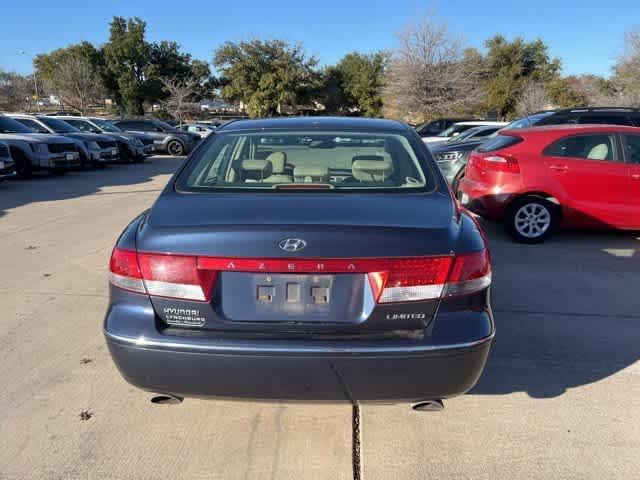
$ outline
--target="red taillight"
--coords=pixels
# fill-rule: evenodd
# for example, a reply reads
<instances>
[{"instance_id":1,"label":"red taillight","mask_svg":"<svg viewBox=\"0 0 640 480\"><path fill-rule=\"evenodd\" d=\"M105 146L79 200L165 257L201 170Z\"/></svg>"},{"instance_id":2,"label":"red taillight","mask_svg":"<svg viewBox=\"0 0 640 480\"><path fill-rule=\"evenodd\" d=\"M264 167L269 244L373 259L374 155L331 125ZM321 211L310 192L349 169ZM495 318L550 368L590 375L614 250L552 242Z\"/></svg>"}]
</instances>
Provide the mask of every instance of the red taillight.
<instances>
[{"instance_id":1,"label":"red taillight","mask_svg":"<svg viewBox=\"0 0 640 480\"><path fill-rule=\"evenodd\" d=\"M130 251L117 248L114 248L110 261L110 271L109 278L111 283L117 287L132 291L139 293L146 293L137 259L137 255L135 251Z\"/></svg>"},{"instance_id":2,"label":"red taillight","mask_svg":"<svg viewBox=\"0 0 640 480\"><path fill-rule=\"evenodd\" d=\"M390 303L437 299L443 296L470 293L486 288L491 283L491 271L488 251L456 256L372 259L266 259L203 257L135 252L116 248L113 252L110 265L110 280L115 286L136 292L157 296L203 301L210 300L218 271L229 271L262 273L367 274L373 297L377 303Z\"/></svg>"},{"instance_id":3,"label":"red taillight","mask_svg":"<svg viewBox=\"0 0 640 480\"><path fill-rule=\"evenodd\" d=\"M216 275L216 271L206 270L197 270L197 257L193 256L169 255L145 253L139 253L138 257L144 283L150 295L202 301L209 300Z\"/></svg>"},{"instance_id":4,"label":"red taillight","mask_svg":"<svg viewBox=\"0 0 640 480\"><path fill-rule=\"evenodd\" d=\"M197 270L197 257L160 254L140 253L116 248L113 252L110 264L110 280L115 286L140 293L147 293L151 295L200 301L209 300L217 272Z\"/></svg>"},{"instance_id":5,"label":"red taillight","mask_svg":"<svg viewBox=\"0 0 640 480\"><path fill-rule=\"evenodd\" d=\"M388 303L412 301L439 298L442 293L452 261L453 256L435 257L389 259L386 272L386 279L377 299L379 303Z\"/></svg>"},{"instance_id":6,"label":"red taillight","mask_svg":"<svg viewBox=\"0 0 640 480\"><path fill-rule=\"evenodd\" d=\"M510 155L488 155L484 156L478 155L475 159L475 164L480 168L486 171L502 172L515 174L520 173L520 170L518 162L516 158Z\"/></svg>"},{"instance_id":7,"label":"red taillight","mask_svg":"<svg viewBox=\"0 0 640 480\"><path fill-rule=\"evenodd\" d=\"M444 292L444 296L451 296L471 293L485 289L491 284L491 270L490 255L487 249L483 251L456 256L447 282L446 288Z\"/></svg>"}]
</instances>

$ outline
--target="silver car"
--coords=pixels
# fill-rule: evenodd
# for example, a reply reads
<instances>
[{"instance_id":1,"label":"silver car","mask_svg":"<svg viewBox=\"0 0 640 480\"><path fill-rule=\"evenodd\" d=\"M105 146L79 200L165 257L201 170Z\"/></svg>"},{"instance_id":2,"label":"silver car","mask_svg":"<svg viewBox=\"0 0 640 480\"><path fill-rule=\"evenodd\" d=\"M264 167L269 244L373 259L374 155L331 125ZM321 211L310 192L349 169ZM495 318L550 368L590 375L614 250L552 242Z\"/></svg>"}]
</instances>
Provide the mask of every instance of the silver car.
<instances>
[{"instance_id":1,"label":"silver car","mask_svg":"<svg viewBox=\"0 0 640 480\"><path fill-rule=\"evenodd\" d=\"M4 115L0 115L0 140L8 145L12 156L16 164L17 175L22 178L29 178L35 170L46 170L56 174L66 173L69 169L80 166L80 157L78 149L75 143L64 137L56 135L34 133L33 131L22 124Z\"/></svg>"}]
</instances>

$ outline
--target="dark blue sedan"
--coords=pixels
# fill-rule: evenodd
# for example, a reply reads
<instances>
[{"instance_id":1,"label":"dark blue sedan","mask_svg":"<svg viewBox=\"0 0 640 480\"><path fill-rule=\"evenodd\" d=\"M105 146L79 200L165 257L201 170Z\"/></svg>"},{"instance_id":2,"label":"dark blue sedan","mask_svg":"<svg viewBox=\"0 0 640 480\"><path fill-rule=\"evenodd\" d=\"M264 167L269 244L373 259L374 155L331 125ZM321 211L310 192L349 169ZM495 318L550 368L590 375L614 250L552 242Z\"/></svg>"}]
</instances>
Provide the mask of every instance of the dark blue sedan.
<instances>
[{"instance_id":1,"label":"dark blue sedan","mask_svg":"<svg viewBox=\"0 0 640 480\"><path fill-rule=\"evenodd\" d=\"M474 219L457 205L426 146L412 128L393 121L337 118L298 118L237 121L224 125L202 143L176 173L150 210L140 215L124 230L113 251L110 264L110 301L103 329L112 357L125 379L137 387L177 399L190 396L271 399L349 401L372 400L416 402L462 395L476 383L484 367L495 332L490 305L491 264L485 237Z\"/></svg>"}]
</instances>

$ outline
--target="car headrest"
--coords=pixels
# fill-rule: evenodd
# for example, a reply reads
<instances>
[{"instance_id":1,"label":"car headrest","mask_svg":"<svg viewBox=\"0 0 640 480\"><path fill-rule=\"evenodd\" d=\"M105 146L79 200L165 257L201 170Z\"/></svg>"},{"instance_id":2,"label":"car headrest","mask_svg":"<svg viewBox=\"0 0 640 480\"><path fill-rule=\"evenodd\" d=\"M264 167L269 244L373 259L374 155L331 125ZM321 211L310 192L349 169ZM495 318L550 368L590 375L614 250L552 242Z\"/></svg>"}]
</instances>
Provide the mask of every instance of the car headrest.
<instances>
[{"instance_id":1,"label":"car headrest","mask_svg":"<svg viewBox=\"0 0 640 480\"><path fill-rule=\"evenodd\" d=\"M388 179L393 172L393 165L391 161L367 160L355 160L352 165L352 173L354 178L363 182L383 182Z\"/></svg>"},{"instance_id":2,"label":"car headrest","mask_svg":"<svg viewBox=\"0 0 640 480\"><path fill-rule=\"evenodd\" d=\"M294 169L294 178L296 182L305 183L311 183L315 181L320 181L320 182L328 180L328 166L296 166Z\"/></svg>"},{"instance_id":3,"label":"car headrest","mask_svg":"<svg viewBox=\"0 0 640 480\"><path fill-rule=\"evenodd\" d=\"M243 160L241 164L242 174L243 172L242 178L246 180L262 180L267 177L271 175L273 168L272 163L268 160Z\"/></svg>"},{"instance_id":4,"label":"car headrest","mask_svg":"<svg viewBox=\"0 0 640 480\"><path fill-rule=\"evenodd\" d=\"M272 162L273 172L275 174L281 174L285 171L286 158L286 154L283 152L274 152L267 156L266 160Z\"/></svg>"},{"instance_id":5,"label":"car headrest","mask_svg":"<svg viewBox=\"0 0 640 480\"><path fill-rule=\"evenodd\" d=\"M587 156L588 159L599 160L603 160L607 159L609 153L609 149L606 143L602 143L592 147Z\"/></svg>"}]
</instances>

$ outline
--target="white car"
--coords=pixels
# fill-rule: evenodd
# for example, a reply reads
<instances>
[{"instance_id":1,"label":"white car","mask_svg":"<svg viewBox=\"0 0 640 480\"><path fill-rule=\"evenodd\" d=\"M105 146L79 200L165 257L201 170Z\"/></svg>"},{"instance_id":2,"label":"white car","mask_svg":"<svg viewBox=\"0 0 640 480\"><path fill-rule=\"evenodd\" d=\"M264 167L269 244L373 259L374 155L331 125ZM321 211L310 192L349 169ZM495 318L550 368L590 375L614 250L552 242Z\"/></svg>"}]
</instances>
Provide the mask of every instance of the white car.
<instances>
[{"instance_id":1,"label":"white car","mask_svg":"<svg viewBox=\"0 0 640 480\"><path fill-rule=\"evenodd\" d=\"M507 125L507 122L483 121L466 121L460 122L454 124L436 136L424 137L422 138L425 143L443 142L459 135L469 129L480 126L493 126L502 127Z\"/></svg>"},{"instance_id":2,"label":"white car","mask_svg":"<svg viewBox=\"0 0 640 480\"><path fill-rule=\"evenodd\" d=\"M199 123L191 123L189 124L183 124L177 128L183 131L197 134L203 139L209 135L216 130L216 125L211 124Z\"/></svg>"}]
</instances>

